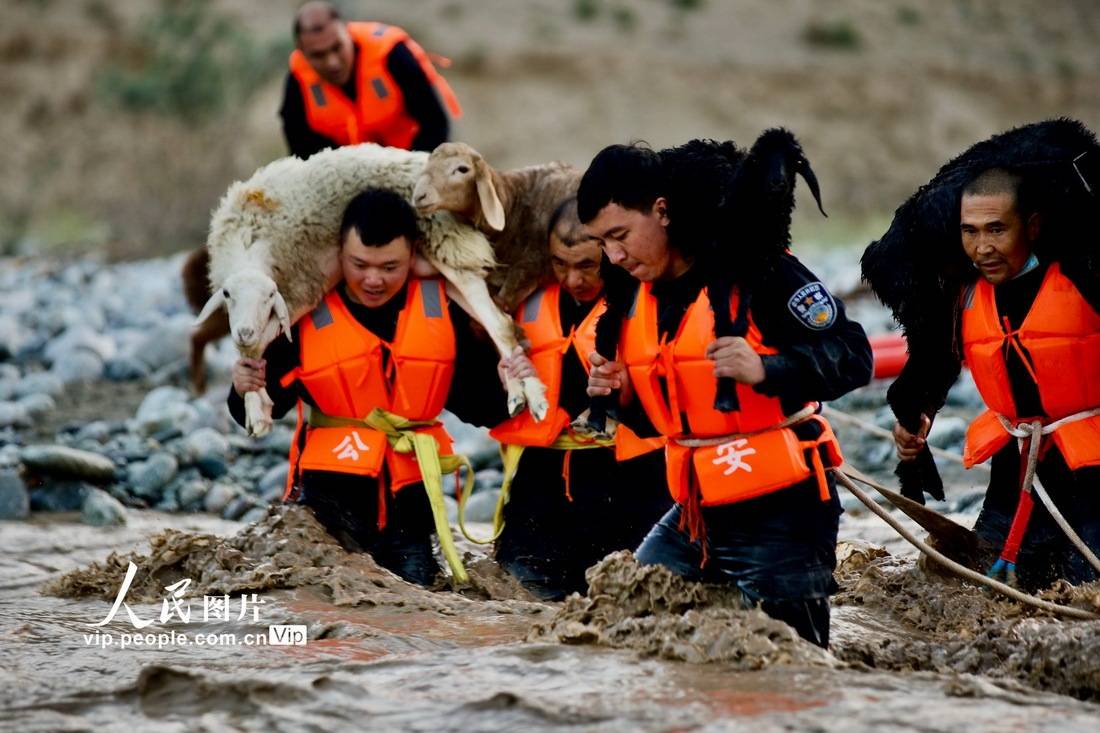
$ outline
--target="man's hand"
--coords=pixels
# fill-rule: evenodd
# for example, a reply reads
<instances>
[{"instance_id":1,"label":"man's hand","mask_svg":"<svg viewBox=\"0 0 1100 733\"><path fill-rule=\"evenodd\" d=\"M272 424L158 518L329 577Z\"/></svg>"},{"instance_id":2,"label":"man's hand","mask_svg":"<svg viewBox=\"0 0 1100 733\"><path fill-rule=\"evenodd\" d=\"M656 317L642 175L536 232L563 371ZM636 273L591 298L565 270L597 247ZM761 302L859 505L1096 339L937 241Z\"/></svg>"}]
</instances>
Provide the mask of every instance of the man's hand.
<instances>
[{"instance_id":1,"label":"man's hand","mask_svg":"<svg viewBox=\"0 0 1100 733\"><path fill-rule=\"evenodd\" d=\"M511 356L501 359L498 365L498 371L502 384L506 384L508 378L521 380L525 378L537 376L535 368L521 346L516 346Z\"/></svg>"},{"instance_id":2,"label":"man's hand","mask_svg":"<svg viewBox=\"0 0 1100 733\"><path fill-rule=\"evenodd\" d=\"M588 385L586 391L590 397L611 395L612 390L619 390L620 397L619 401L621 406L627 405L633 398L629 377L625 365L617 361L610 361L596 352L592 352L589 356L590 367Z\"/></svg>"},{"instance_id":3,"label":"man's hand","mask_svg":"<svg viewBox=\"0 0 1100 733\"><path fill-rule=\"evenodd\" d=\"M900 460L907 461L914 460L926 444L926 438L931 426L931 420L926 414L920 414L920 428L917 434L912 434L896 422L893 429L893 436L895 441L897 454Z\"/></svg>"},{"instance_id":4,"label":"man's hand","mask_svg":"<svg viewBox=\"0 0 1100 733\"><path fill-rule=\"evenodd\" d=\"M751 385L760 384L765 378L765 369L760 355L741 337L720 337L707 346L705 357L715 362L714 373L716 377L729 377L740 383Z\"/></svg>"},{"instance_id":5,"label":"man's hand","mask_svg":"<svg viewBox=\"0 0 1100 733\"><path fill-rule=\"evenodd\" d=\"M233 365L232 372L233 388L240 397L249 392L266 388L266 360L241 358Z\"/></svg>"}]
</instances>

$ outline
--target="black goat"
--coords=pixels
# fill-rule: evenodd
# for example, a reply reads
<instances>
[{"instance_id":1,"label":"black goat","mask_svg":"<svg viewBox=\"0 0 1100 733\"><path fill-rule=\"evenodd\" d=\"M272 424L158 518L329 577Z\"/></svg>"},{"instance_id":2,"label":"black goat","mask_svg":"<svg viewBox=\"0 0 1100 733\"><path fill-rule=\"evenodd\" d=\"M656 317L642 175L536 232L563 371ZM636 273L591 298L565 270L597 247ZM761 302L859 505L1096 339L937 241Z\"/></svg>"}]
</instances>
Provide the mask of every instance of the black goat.
<instances>
[{"instance_id":1,"label":"black goat","mask_svg":"<svg viewBox=\"0 0 1100 733\"><path fill-rule=\"evenodd\" d=\"M717 336L743 336L747 331L753 283L767 274L790 244L790 225L796 176L804 177L823 215L818 181L795 136L780 128L765 131L747 153L730 141L699 139L659 152L666 175L670 242L705 271ZM622 323L637 290L637 282L605 260L603 269L608 308L597 324L596 350L602 355L614 355ZM585 432L605 432L605 414L617 399L613 396L592 399ZM739 408L734 380L722 377L718 382L714 408L728 413ZM734 288L740 292L738 314L733 318L727 305Z\"/></svg>"},{"instance_id":2,"label":"black goat","mask_svg":"<svg viewBox=\"0 0 1100 733\"><path fill-rule=\"evenodd\" d=\"M948 391L961 370L962 355L957 336L959 295L979 275L962 249L960 235L960 207L963 189L975 176L991 168L1003 168L1021 174L1028 195L1043 220L1034 254L1043 262L1061 261L1063 270L1094 308L1100 311L1100 245L1093 233L1100 208L1100 148L1093 133L1077 120L1054 119L1015 128L978 143L943 166L934 177L898 208L887 232L868 246L861 259L863 277L902 327L907 338L910 357L897 380L890 387L886 397L900 424L912 433L917 432L922 413L933 417L943 406ZM915 461L899 462L896 472L904 495L923 503L923 492L943 499L943 485L930 453L926 448Z\"/></svg>"}]
</instances>

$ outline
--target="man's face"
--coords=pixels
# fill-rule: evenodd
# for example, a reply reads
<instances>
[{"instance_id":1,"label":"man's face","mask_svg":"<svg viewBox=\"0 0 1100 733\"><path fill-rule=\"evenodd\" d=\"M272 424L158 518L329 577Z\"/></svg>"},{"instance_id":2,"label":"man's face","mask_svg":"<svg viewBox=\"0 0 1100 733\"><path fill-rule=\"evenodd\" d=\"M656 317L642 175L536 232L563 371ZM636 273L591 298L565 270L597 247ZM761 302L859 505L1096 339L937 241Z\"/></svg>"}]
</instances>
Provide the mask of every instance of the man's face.
<instances>
[{"instance_id":1,"label":"man's face","mask_svg":"<svg viewBox=\"0 0 1100 733\"><path fill-rule=\"evenodd\" d=\"M1031 255L1033 242L1038 233L1038 215L1032 215L1027 222L1022 221L1017 209L1014 195L1008 192L996 194L978 194L964 195L961 204L960 228L963 248L985 279L995 286L1010 279L1021 271Z\"/></svg>"},{"instance_id":2,"label":"man's face","mask_svg":"<svg viewBox=\"0 0 1100 733\"><path fill-rule=\"evenodd\" d=\"M347 233L342 246L341 257L342 270L349 294L353 300L368 307L378 307L388 302L402 289L408 278L413 258L413 248L408 238L401 236L382 246L364 246L354 228Z\"/></svg>"},{"instance_id":3,"label":"man's face","mask_svg":"<svg viewBox=\"0 0 1100 733\"><path fill-rule=\"evenodd\" d=\"M599 244L592 240L582 240L571 246L566 245L555 232L550 237L550 250L552 267L556 279L563 289L579 302L590 302L599 297L603 285L599 270L601 255Z\"/></svg>"},{"instance_id":4,"label":"man's face","mask_svg":"<svg viewBox=\"0 0 1100 733\"><path fill-rule=\"evenodd\" d=\"M682 261L677 252L669 247L667 228L669 221L665 212L667 204L663 197L658 197L650 209L643 211L625 208L615 203L610 203L598 212L596 217L585 225L585 229L592 240L602 247L611 262L625 269L636 279L646 282L677 276L681 271L679 265Z\"/></svg>"},{"instance_id":5,"label":"man's face","mask_svg":"<svg viewBox=\"0 0 1100 733\"><path fill-rule=\"evenodd\" d=\"M341 86L347 83L351 74L354 56L354 47L345 25L338 21L332 20L317 28L300 34L297 45L316 72L327 82L336 86Z\"/></svg>"}]
</instances>

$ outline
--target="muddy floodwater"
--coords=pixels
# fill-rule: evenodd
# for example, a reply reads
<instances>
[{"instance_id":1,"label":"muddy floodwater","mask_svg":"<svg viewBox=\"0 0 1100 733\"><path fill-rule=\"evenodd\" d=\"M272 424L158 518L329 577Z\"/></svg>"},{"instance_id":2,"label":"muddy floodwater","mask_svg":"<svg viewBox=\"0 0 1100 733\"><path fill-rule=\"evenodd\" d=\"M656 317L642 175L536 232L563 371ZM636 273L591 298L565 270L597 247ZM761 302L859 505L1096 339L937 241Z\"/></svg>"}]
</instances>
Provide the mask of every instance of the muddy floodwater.
<instances>
[{"instance_id":1,"label":"muddy floodwater","mask_svg":"<svg viewBox=\"0 0 1100 733\"><path fill-rule=\"evenodd\" d=\"M0 729L16 731L391 730L428 731L720 731L729 730L1100 731L1100 622L1063 621L1037 615L921 568L898 546L842 545L831 654L802 642L787 628L715 589L686 584L659 569L638 567L628 552L610 557L592 571L590 597L572 597L562 604L537 603L517 588L487 559L468 556L473 585L459 593L413 587L330 541L305 510L276 508L252 527L202 516L132 512L125 528L95 529L60 516L0 524ZM1100 588L1052 590L1051 598L1100 611ZM272 645L271 627L305 627L305 645ZM109 616L131 561L139 568L111 622L93 627ZM846 536L872 536L882 530L854 517L845 517Z\"/></svg>"}]
</instances>

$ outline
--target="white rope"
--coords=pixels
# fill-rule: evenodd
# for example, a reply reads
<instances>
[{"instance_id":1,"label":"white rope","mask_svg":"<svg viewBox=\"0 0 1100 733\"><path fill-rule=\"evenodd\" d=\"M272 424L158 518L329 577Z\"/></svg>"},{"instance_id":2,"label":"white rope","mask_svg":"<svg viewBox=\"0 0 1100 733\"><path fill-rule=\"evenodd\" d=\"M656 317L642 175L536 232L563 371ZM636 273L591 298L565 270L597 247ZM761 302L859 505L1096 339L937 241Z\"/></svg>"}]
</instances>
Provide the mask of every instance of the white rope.
<instances>
[{"instance_id":1,"label":"white rope","mask_svg":"<svg viewBox=\"0 0 1100 733\"><path fill-rule=\"evenodd\" d=\"M1006 584L976 572L948 558L919 539L855 485L847 474L838 468L832 468L841 483L869 509L886 522L907 541L927 556L947 569L963 578L1001 593L1021 603L1058 615L1085 620L1095 620L1100 618L1097 614L1084 610L1050 602L1022 592ZM860 481L878 489L878 485L870 480L856 478Z\"/></svg>"},{"instance_id":2,"label":"white rope","mask_svg":"<svg viewBox=\"0 0 1100 733\"><path fill-rule=\"evenodd\" d=\"M894 442L894 437L891 432L865 420L841 411L826 404L823 408L823 413L827 418L852 425L881 438ZM927 444L927 446L933 455L937 456L960 465L964 465L964 460L961 455ZM990 467L985 464L978 464L973 467L989 472Z\"/></svg>"}]
</instances>

